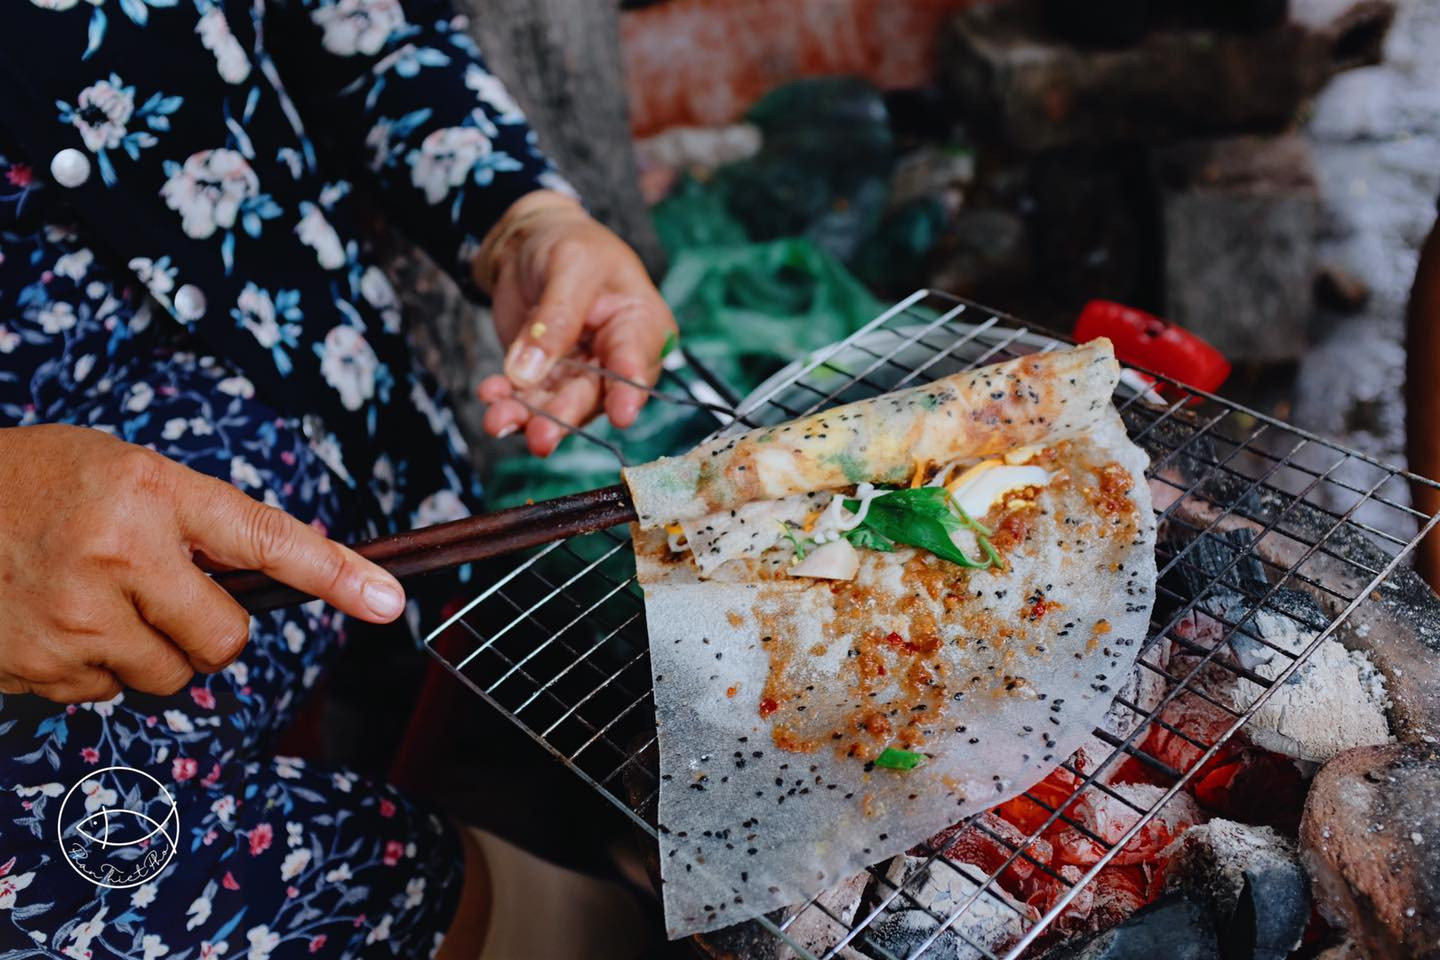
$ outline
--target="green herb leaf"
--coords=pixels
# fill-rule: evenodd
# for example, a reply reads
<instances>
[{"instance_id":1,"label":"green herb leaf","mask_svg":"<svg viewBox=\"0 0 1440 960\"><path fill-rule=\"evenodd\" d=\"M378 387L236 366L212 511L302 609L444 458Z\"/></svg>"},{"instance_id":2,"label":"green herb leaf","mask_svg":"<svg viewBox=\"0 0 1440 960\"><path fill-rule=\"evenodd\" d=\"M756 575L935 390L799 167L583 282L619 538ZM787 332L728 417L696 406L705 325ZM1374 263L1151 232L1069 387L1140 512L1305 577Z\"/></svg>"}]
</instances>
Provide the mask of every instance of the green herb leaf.
<instances>
[{"instance_id":1,"label":"green herb leaf","mask_svg":"<svg viewBox=\"0 0 1440 960\"><path fill-rule=\"evenodd\" d=\"M803 560L805 556L805 550L804 541L797 537L787 522L782 521L778 521L782 527L784 537L791 543L796 555L799 559Z\"/></svg>"},{"instance_id":2,"label":"green herb leaf","mask_svg":"<svg viewBox=\"0 0 1440 960\"><path fill-rule=\"evenodd\" d=\"M875 766L887 769L902 771L909 771L923 764L927 758L925 754L893 748L885 748L874 761Z\"/></svg>"},{"instance_id":3,"label":"green herb leaf","mask_svg":"<svg viewBox=\"0 0 1440 960\"><path fill-rule=\"evenodd\" d=\"M845 537L854 547L875 550L881 552L892 552L894 548L894 542L882 536L867 526L863 524L846 532Z\"/></svg>"},{"instance_id":4,"label":"green herb leaf","mask_svg":"<svg viewBox=\"0 0 1440 960\"><path fill-rule=\"evenodd\" d=\"M663 360L679 347L679 337L678 332L672 330L667 336L663 344L660 354L660 359Z\"/></svg>"},{"instance_id":5,"label":"green herb leaf","mask_svg":"<svg viewBox=\"0 0 1440 960\"><path fill-rule=\"evenodd\" d=\"M866 517L860 527L866 527L885 539L926 550L961 567L972 569L987 569L993 562L988 555L984 561L972 560L952 542L951 535L965 527L950 506L951 501L947 491L939 487L922 487L894 491L871 501ZM859 501L847 500L844 507L852 513L859 512Z\"/></svg>"}]
</instances>

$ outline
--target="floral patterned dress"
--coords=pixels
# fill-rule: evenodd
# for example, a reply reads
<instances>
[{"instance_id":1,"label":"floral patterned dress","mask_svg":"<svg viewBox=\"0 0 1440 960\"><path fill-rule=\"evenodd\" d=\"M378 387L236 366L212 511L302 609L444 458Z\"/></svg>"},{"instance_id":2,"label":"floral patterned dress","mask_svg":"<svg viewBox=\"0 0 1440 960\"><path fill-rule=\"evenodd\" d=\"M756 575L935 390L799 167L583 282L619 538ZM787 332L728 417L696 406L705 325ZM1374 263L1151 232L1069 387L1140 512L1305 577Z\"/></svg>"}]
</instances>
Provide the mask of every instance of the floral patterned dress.
<instances>
[{"instance_id":1,"label":"floral patterned dress","mask_svg":"<svg viewBox=\"0 0 1440 960\"><path fill-rule=\"evenodd\" d=\"M362 196L382 205L464 283L477 240L515 198L537 188L568 189L537 149L520 111L484 65L459 20L433 0L37 0L7 5L0 60L8 94L0 102L0 427L61 421L101 429L221 478L345 541L460 517L476 500L463 445L442 395L407 351L396 295L361 239ZM341 616L318 603L255 617L249 645L236 663L168 698L127 691L110 702L61 706L30 696L0 696L0 959L40 956L156 958L418 956L433 952L455 909L462 870L457 836L446 821L387 786L269 755L269 745L345 638ZM139 769L167 786L178 812L179 842L166 868L137 887L96 886L65 863L58 812L72 786L111 764ZM84 781L84 810L103 810L117 799L102 781ZM434 605L413 601L412 622L434 615Z\"/></svg>"}]
</instances>

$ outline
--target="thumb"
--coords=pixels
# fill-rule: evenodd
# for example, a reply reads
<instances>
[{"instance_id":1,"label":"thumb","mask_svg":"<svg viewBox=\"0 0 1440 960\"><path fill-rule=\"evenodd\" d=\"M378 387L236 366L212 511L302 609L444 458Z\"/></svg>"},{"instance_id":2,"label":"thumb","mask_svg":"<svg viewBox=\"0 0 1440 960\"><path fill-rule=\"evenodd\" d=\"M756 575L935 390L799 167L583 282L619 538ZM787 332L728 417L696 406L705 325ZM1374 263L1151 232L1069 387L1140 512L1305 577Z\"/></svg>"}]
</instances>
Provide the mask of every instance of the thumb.
<instances>
[{"instance_id":1,"label":"thumb","mask_svg":"<svg viewBox=\"0 0 1440 960\"><path fill-rule=\"evenodd\" d=\"M538 303L508 351L505 362L505 374L515 385L523 388L536 386L545 378L556 360L570 352L584 331L585 322L604 284L604 274L597 266L587 262L583 248L560 241L552 250L544 286Z\"/></svg>"}]
</instances>

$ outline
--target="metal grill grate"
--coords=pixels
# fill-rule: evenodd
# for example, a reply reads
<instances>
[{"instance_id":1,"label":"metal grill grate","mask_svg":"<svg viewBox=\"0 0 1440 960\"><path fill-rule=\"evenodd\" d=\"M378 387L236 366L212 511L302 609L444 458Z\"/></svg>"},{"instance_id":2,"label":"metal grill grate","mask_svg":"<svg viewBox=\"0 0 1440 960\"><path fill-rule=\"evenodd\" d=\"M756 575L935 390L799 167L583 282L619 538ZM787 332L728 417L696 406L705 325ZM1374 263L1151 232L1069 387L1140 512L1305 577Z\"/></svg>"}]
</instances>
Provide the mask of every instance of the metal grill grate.
<instances>
[{"instance_id":1,"label":"metal grill grate","mask_svg":"<svg viewBox=\"0 0 1440 960\"><path fill-rule=\"evenodd\" d=\"M1023 936L1006 944L1005 958L1019 957L1257 711L1274 691L1392 575L1407 552L1437 521L1403 504L1405 473L1253 411L1169 383L1165 398L1123 385L1115 400L1130 434L1151 456L1150 482L1161 527L1156 613L1137 669L1152 674L1160 693L1144 703L1118 700L1134 717L1128 735L1094 731L1110 751L1079 768L1072 759L1061 765L1074 779L1064 798L1032 791L1023 795L1045 813L1046 822L1018 843L973 817L967 826L999 845L1008 858L990 874L943 856L962 836L958 831L925 858L931 870L961 870L974 892L943 914L917 899L914 890L872 866L869 895L854 917L842 915L823 898L712 936L709 943L740 955L787 956L777 938L797 957L894 956L868 935L871 924L897 907L928 912L936 924L923 941L908 945L908 959L941 954L930 949L943 937L957 936L982 957L997 957L990 945L972 938L965 921L979 903L1016 914ZM557 543L511 565L485 591L427 639L427 646L450 670L653 836L657 792L654 714L643 611L627 531L616 529ZM693 363L666 372L657 395L693 408L697 435L781 422L824 407L1063 344L1012 319L948 295L919 291L845 340L775 375L741 404L730 403L726 387ZM1063 875L1031 851L1045 828L1058 819L1095 844L1100 858L1079 877ZM1040 916L1002 894L998 878L1021 859L1057 884L1059 896ZM1137 821L1119 837L1102 838L1073 816L1076 804L1101 794L1131 810ZM1134 803L1104 781L1121 762L1144 764L1167 789L1149 806ZM1248 531L1251 540L1220 569L1204 573L1194 553L1197 542L1234 528ZM1191 701L1223 719L1217 733L1201 736L1161 718L1168 706ZM1269 679L1243 666L1231 648L1246 641L1262 643L1290 662ZM1308 639L1296 648L1278 647L1254 628L1256 614L1289 618ZM1254 695L1241 702L1216 697L1198 681L1217 669L1243 677ZM1162 727L1185 745L1182 764L1144 750L1147 732ZM1265 570L1265 590L1245 589L1220 578L1255 557ZM1210 602L1222 588L1244 596L1242 613ZM1280 592L1299 589L1318 601L1307 608L1280 603ZM1199 616L1219 625L1207 640L1184 628ZM621 456L614 442L581 432Z\"/></svg>"}]
</instances>

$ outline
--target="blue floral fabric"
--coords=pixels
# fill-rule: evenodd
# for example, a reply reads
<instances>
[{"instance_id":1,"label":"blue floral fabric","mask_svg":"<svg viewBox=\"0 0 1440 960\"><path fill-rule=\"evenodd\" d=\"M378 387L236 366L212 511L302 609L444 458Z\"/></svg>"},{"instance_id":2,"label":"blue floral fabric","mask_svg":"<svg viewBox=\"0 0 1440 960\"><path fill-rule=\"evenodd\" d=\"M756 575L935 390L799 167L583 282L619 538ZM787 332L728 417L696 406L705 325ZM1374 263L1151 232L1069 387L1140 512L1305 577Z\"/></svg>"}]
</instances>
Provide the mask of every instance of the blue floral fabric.
<instances>
[{"instance_id":1,"label":"blue floral fabric","mask_svg":"<svg viewBox=\"0 0 1440 960\"><path fill-rule=\"evenodd\" d=\"M541 187L569 190L537 148L523 117L446 5L428 0L35 0L7 5L0 57L8 94L0 103L0 427L56 422L99 428L226 481L346 541L461 517L477 503L463 444L442 394L407 351L397 297L363 241L367 205L372 198L464 283L479 239L517 196ZM386 786L269 754L276 734L345 640L343 617L317 603L253 618L250 643L236 663L168 698L127 692L109 702L61 706L28 696L0 696L0 957L232 958L423 956L433 952L455 908L462 868L457 836L445 820ZM64 794L94 771L117 763L151 774L174 794L182 836L173 859L154 879L132 888L97 887L66 865L55 830ZM78 150L91 174L64 187L47 176L52 156ZM86 784L85 810L103 808L105 788ZM435 605L412 601L411 619L435 615Z\"/></svg>"}]
</instances>

